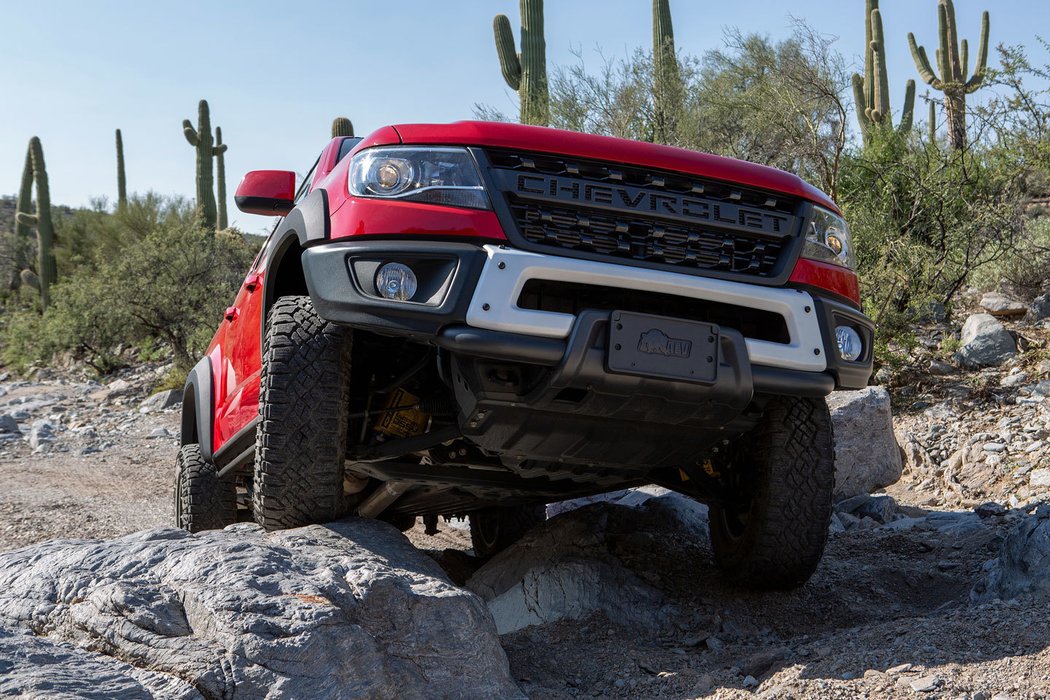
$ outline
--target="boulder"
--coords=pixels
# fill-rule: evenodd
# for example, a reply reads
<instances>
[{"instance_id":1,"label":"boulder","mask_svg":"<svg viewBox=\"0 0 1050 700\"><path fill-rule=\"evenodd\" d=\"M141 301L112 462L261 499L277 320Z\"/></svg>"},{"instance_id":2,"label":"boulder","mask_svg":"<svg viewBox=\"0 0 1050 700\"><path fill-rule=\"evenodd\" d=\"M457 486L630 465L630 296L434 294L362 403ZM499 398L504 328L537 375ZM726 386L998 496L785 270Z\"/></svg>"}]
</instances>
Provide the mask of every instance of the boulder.
<instances>
[{"instance_id":1,"label":"boulder","mask_svg":"<svg viewBox=\"0 0 1050 700\"><path fill-rule=\"evenodd\" d=\"M1023 302L998 292L991 292L983 295L980 300L980 306L987 310L992 316L1007 317L1018 317L1023 316L1029 311L1029 307Z\"/></svg>"},{"instance_id":2,"label":"boulder","mask_svg":"<svg viewBox=\"0 0 1050 700\"><path fill-rule=\"evenodd\" d=\"M96 697L294 697L325 698L372 697L523 697L513 681L491 617L479 597L453 586L434 562L417 550L392 525L357 519L270 533L248 523L197 535L174 529L151 530L108 541L53 541L0 555L0 626L16 636L31 632L44 660L36 676L26 664L28 650L13 637L0 637L0 668L16 693L31 694L42 676L61 684L79 682L102 689Z\"/></svg>"},{"instance_id":3,"label":"boulder","mask_svg":"<svg viewBox=\"0 0 1050 700\"><path fill-rule=\"evenodd\" d=\"M1011 335L1001 323L989 314L976 314L967 318L962 329L959 348L957 355L960 363L969 368L977 368L991 366L998 366L1017 353L1016 343Z\"/></svg>"},{"instance_id":4,"label":"boulder","mask_svg":"<svg viewBox=\"0 0 1050 700\"><path fill-rule=\"evenodd\" d=\"M29 442L30 448L34 451L42 450L55 439L55 430L52 423L45 419L41 419L33 422L29 435Z\"/></svg>"},{"instance_id":5,"label":"boulder","mask_svg":"<svg viewBox=\"0 0 1050 700\"><path fill-rule=\"evenodd\" d=\"M997 558L986 563L983 570L983 577L973 589L971 599L975 602L986 602L998 599L1007 600L1030 596L1044 596L1050 598L1050 505L1042 505L1035 513L1019 522L1006 537Z\"/></svg>"},{"instance_id":6,"label":"boulder","mask_svg":"<svg viewBox=\"0 0 1050 700\"><path fill-rule=\"evenodd\" d=\"M685 496L653 487L614 493L612 502L601 501L566 509L493 558L467 582L467 588L485 599L501 634L567 619L582 619L600 611L617 624L654 635L675 619L676 611L648 581L660 571L659 556L654 553L654 538L682 537L695 542L708 540L707 507ZM637 572L632 565L645 567Z\"/></svg>"},{"instance_id":7,"label":"boulder","mask_svg":"<svg viewBox=\"0 0 1050 700\"><path fill-rule=\"evenodd\" d=\"M842 391L831 394L827 399L832 418L835 444L835 467L836 473L834 495L836 502L895 484L902 475L903 467L901 451L894 435L889 393L883 387L868 387L858 391Z\"/></svg>"},{"instance_id":8,"label":"boulder","mask_svg":"<svg viewBox=\"0 0 1050 700\"><path fill-rule=\"evenodd\" d=\"M1030 306L1026 318L1030 322L1036 322L1041 321L1050 317L1050 294L1045 294L1036 298Z\"/></svg>"},{"instance_id":9,"label":"boulder","mask_svg":"<svg viewBox=\"0 0 1050 700\"><path fill-rule=\"evenodd\" d=\"M181 405L183 400L183 390L177 389L171 389L154 394L142 402L139 407L139 413L150 413Z\"/></svg>"},{"instance_id":10,"label":"boulder","mask_svg":"<svg viewBox=\"0 0 1050 700\"><path fill-rule=\"evenodd\" d=\"M8 414L0 414L0 434L20 434L20 430L18 425L18 421L12 416Z\"/></svg>"}]
</instances>

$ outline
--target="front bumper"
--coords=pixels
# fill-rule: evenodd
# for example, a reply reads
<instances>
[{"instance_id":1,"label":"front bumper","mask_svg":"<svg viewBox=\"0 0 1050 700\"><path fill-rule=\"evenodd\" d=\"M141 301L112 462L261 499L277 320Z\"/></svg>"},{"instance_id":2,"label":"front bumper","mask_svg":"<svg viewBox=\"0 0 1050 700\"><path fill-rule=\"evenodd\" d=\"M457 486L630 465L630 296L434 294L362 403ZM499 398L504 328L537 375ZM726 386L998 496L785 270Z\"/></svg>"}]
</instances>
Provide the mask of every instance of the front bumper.
<instances>
[{"instance_id":1,"label":"front bumper","mask_svg":"<svg viewBox=\"0 0 1050 700\"><path fill-rule=\"evenodd\" d=\"M775 288L578 259L527 252L502 246L443 242L374 240L366 242L334 242L305 249L301 261L314 306L323 318L357 328L437 345L459 355L550 367L562 366L583 315L523 308L517 303L529 280L547 280L676 296L684 301L705 300L732 308L753 308L781 316L787 332L787 343L737 335L750 370L754 393L823 396L835 389L858 389L866 385L872 369L873 324L862 313L845 304L799 289ZM399 302L382 299L371 282L379 263L397 261L411 265L420 278L420 290L413 301ZM865 350L856 362L841 361L835 342L835 326L849 324L861 335ZM723 323L723 331L734 331Z\"/></svg>"}]
</instances>

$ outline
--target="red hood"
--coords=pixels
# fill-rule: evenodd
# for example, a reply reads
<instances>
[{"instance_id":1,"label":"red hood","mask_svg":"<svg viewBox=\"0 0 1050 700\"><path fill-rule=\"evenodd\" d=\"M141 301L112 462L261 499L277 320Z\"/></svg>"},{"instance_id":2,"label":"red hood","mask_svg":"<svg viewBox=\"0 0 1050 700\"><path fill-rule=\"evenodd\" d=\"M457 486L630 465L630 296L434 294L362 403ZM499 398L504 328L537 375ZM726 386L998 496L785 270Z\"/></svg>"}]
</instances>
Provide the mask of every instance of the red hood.
<instances>
[{"instance_id":1,"label":"red hood","mask_svg":"<svg viewBox=\"0 0 1050 700\"><path fill-rule=\"evenodd\" d=\"M837 207L828 195L794 175L777 169L744 161L673 147L605 136L600 136L549 128L497 122L463 121L450 124L406 124L393 127L403 144L462 145L514 149L625 163L650 168L688 173L700 177L719 180L800 197L837 211ZM387 127L366 138L359 148L393 142L391 128Z\"/></svg>"}]
</instances>

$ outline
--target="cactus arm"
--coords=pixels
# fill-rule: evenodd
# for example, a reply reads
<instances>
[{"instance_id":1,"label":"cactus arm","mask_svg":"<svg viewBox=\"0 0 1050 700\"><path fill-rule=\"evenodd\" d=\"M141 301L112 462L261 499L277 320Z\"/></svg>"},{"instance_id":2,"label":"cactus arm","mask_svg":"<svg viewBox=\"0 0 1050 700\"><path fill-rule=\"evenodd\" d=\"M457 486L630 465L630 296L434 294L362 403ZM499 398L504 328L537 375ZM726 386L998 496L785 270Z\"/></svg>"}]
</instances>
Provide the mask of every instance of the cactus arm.
<instances>
[{"instance_id":1,"label":"cactus arm","mask_svg":"<svg viewBox=\"0 0 1050 700\"><path fill-rule=\"evenodd\" d=\"M494 35L497 52L502 74L508 86L515 91L519 90L521 85L521 63L516 51L514 40L509 19L506 15L500 14L494 18L493 25Z\"/></svg>"},{"instance_id":2,"label":"cactus arm","mask_svg":"<svg viewBox=\"0 0 1050 700\"><path fill-rule=\"evenodd\" d=\"M852 77L852 81L857 119L862 133L866 131L870 126L870 121L866 113L865 94L865 80L860 75L855 73Z\"/></svg>"},{"instance_id":3,"label":"cactus arm","mask_svg":"<svg viewBox=\"0 0 1050 700\"><path fill-rule=\"evenodd\" d=\"M968 72L969 52L967 39L963 39L961 43L960 60L960 65L961 69L960 74L964 79Z\"/></svg>"},{"instance_id":4,"label":"cactus arm","mask_svg":"<svg viewBox=\"0 0 1050 700\"><path fill-rule=\"evenodd\" d=\"M888 69L885 63L885 44L880 10L876 7L871 13L870 22L873 37L871 47L874 68L873 81L875 88L875 99L872 107L883 116L891 114L889 82L888 75Z\"/></svg>"},{"instance_id":5,"label":"cactus arm","mask_svg":"<svg viewBox=\"0 0 1050 700\"><path fill-rule=\"evenodd\" d=\"M191 146L195 147L199 146L200 141L199 136L189 120L183 120L183 132L186 139Z\"/></svg>"},{"instance_id":6,"label":"cactus arm","mask_svg":"<svg viewBox=\"0 0 1050 700\"><path fill-rule=\"evenodd\" d=\"M901 120L898 128L901 133L906 133L911 130L914 122L914 108L916 89L916 84L914 80L907 80L906 87L904 105L901 116Z\"/></svg>"},{"instance_id":7,"label":"cactus arm","mask_svg":"<svg viewBox=\"0 0 1050 700\"><path fill-rule=\"evenodd\" d=\"M936 143L937 123L936 105L935 101L931 100L929 102L929 114L927 128L928 126L928 138L931 143Z\"/></svg>"},{"instance_id":8,"label":"cactus arm","mask_svg":"<svg viewBox=\"0 0 1050 700\"><path fill-rule=\"evenodd\" d=\"M922 80L936 89L940 89L942 84L934 72L930 64L925 48L918 46L913 33L909 33L908 38L909 44L914 62Z\"/></svg>"},{"instance_id":9,"label":"cactus arm","mask_svg":"<svg viewBox=\"0 0 1050 700\"><path fill-rule=\"evenodd\" d=\"M38 276L29 269L22 269L20 273L20 279L23 284L40 292L40 280Z\"/></svg>"},{"instance_id":10,"label":"cactus arm","mask_svg":"<svg viewBox=\"0 0 1050 700\"><path fill-rule=\"evenodd\" d=\"M546 51L544 29L543 0L520 0L521 26L521 77L522 88L520 92L523 107L522 122L537 125L547 125L549 121L549 95L547 82Z\"/></svg>"},{"instance_id":11,"label":"cactus arm","mask_svg":"<svg viewBox=\"0 0 1050 700\"><path fill-rule=\"evenodd\" d=\"M17 222L23 226L32 228L37 226L39 222L38 216L30 213L18 211L15 216Z\"/></svg>"},{"instance_id":12,"label":"cactus arm","mask_svg":"<svg viewBox=\"0 0 1050 700\"><path fill-rule=\"evenodd\" d=\"M32 206L32 195L33 173L31 152L27 148L24 167L16 210L16 221L15 236L21 240L27 238L31 235L29 228L35 224L28 225L18 222L18 214L21 213L29 216L29 211Z\"/></svg>"},{"instance_id":13,"label":"cactus arm","mask_svg":"<svg viewBox=\"0 0 1050 700\"><path fill-rule=\"evenodd\" d=\"M982 17L982 25L978 48L978 54L973 76L966 83L965 88L967 93L971 93L977 90L983 82L987 67L988 46L989 42L990 20L989 13L984 11Z\"/></svg>"}]
</instances>

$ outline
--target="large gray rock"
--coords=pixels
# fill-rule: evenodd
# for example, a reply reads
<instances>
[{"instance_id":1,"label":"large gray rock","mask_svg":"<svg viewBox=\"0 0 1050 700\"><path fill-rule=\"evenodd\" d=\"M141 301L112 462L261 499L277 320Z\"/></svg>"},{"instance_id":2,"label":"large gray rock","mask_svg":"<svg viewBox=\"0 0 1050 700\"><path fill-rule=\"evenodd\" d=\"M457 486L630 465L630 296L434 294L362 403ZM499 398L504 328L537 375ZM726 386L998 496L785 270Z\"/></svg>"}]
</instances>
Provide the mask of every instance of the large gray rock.
<instances>
[{"instance_id":1,"label":"large gray rock","mask_svg":"<svg viewBox=\"0 0 1050 700\"><path fill-rule=\"evenodd\" d=\"M998 366L1015 355L1017 350L1015 341L1008 331L999 321L989 314L976 314L967 318L962 329L959 348L957 355L960 362L965 366L971 368Z\"/></svg>"},{"instance_id":2,"label":"large gray rock","mask_svg":"<svg viewBox=\"0 0 1050 700\"><path fill-rule=\"evenodd\" d=\"M1050 505L1043 505L1032 515L1017 524L1004 541L998 557L985 564L983 578L975 587L970 597L976 602L985 602L998 599L1009 600L1025 596L1045 596L1050 598Z\"/></svg>"},{"instance_id":3,"label":"large gray rock","mask_svg":"<svg viewBox=\"0 0 1050 700\"><path fill-rule=\"evenodd\" d=\"M980 305L992 315L1004 317L1017 317L1024 316L1028 311L1028 307L1024 302L1001 293L997 292L991 292L983 295L980 301Z\"/></svg>"},{"instance_id":4,"label":"large gray rock","mask_svg":"<svg viewBox=\"0 0 1050 700\"><path fill-rule=\"evenodd\" d=\"M395 529L377 521L352 520L273 533L246 524L196 536L176 529L151 530L110 541L54 541L0 555L0 626L14 630L34 633L44 661L38 673L26 665L20 644L0 639L0 668L17 669L3 674L5 686L30 695L43 675L65 684L79 671L87 685L114 689L92 695L70 686L72 695L99 697L178 697L179 679L207 698L306 697L312 698L403 697L523 697L510 677L508 664L490 615L479 597L451 585L434 562L417 550ZM160 681L172 684L169 690L158 691Z\"/></svg>"},{"instance_id":5,"label":"large gray rock","mask_svg":"<svg viewBox=\"0 0 1050 700\"><path fill-rule=\"evenodd\" d=\"M836 473L834 495L836 501L872 492L898 482L903 470L902 455L894 434L889 393L883 387L868 387L858 391L842 391L831 394L827 400L832 419L835 444L835 467Z\"/></svg>"},{"instance_id":6,"label":"large gray rock","mask_svg":"<svg viewBox=\"0 0 1050 700\"><path fill-rule=\"evenodd\" d=\"M682 537L695 541L707 541L707 507L685 496L653 487L616 493L610 502L572 503L559 514L492 559L467 582L467 588L481 596L489 606L501 634L566 619L581 619L600 611L617 624L655 634L675 618L676 612L648 581L660 568L653 551L653 537ZM640 562L645 562L645 572L631 569Z\"/></svg>"},{"instance_id":7,"label":"large gray rock","mask_svg":"<svg viewBox=\"0 0 1050 700\"><path fill-rule=\"evenodd\" d=\"M0 434L21 434L17 420L12 416L8 414L0 414Z\"/></svg>"}]
</instances>

